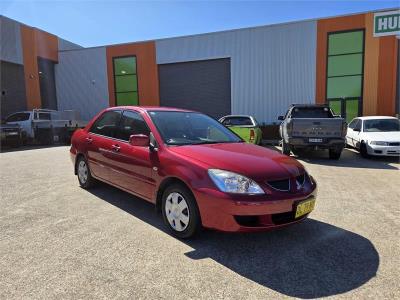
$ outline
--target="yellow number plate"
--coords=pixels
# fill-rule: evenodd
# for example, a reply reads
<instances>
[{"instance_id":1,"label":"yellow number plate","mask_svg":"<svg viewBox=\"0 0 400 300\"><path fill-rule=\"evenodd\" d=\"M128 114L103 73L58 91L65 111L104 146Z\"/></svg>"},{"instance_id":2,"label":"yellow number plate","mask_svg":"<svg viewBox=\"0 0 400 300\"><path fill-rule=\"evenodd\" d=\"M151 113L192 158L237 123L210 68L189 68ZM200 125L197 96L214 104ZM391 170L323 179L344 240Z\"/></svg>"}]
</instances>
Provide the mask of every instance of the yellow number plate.
<instances>
[{"instance_id":1,"label":"yellow number plate","mask_svg":"<svg viewBox=\"0 0 400 300\"><path fill-rule=\"evenodd\" d=\"M315 205L315 199L311 199L302 202L297 205L295 217L296 218L300 217L306 214L311 212L314 209Z\"/></svg>"}]
</instances>

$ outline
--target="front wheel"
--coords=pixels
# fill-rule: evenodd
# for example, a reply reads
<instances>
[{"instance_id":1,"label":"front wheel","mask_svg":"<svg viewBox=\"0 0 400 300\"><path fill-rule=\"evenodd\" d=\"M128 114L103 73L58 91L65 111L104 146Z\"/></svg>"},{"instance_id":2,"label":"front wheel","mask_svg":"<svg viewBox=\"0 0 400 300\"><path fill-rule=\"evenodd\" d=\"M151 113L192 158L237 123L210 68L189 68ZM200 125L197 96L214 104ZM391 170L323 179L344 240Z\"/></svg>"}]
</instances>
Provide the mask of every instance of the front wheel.
<instances>
[{"instance_id":1,"label":"front wheel","mask_svg":"<svg viewBox=\"0 0 400 300\"><path fill-rule=\"evenodd\" d=\"M173 184L164 191L162 201L162 212L164 221L173 234L180 238L188 238L193 236L198 232L201 227L201 223L200 216L196 201L191 192L184 186L180 184Z\"/></svg>"},{"instance_id":2,"label":"front wheel","mask_svg":"<svg viewBox=\"0 0 400 300\"><path fill-rule=\"evenodd\" d=\"M95 180L92 176L88 165L86 159L82 156L78 158L77 165L77 170L76 170L80 186L85 189L89 189L95 185Z\"/></svg>"},{"instance_id":3,"label":"front wheel","mask_svg":"<svg viewBox=\"0 0 400 300\"><path fill-rule=\"evenodd\" d=\"M289 156L290 156L290 148L288 144L284 142L286 141L282 140L282 148L281 150L282 154Z\"/></svg>"},{"instance_id":4,"label":"front wheel","mask_svg":"<svg viewBox=\"0 0 400 300\"><path fill-rule=\"evenodd\" d=\"M367 158L369 157L366 144L363 141L360 146L360 153L363 158Z\"/></svg>"},{"instance_id":5,"label":"front wheel","mask_svg":"<svg viewBox=\"0 0 400 300\"><path fill-rule=\"evenodd\" d=\"M329 149L329 158L331 159L338 160L340 158L342 151L342 149Z\"/></svg>"}]
</instances>

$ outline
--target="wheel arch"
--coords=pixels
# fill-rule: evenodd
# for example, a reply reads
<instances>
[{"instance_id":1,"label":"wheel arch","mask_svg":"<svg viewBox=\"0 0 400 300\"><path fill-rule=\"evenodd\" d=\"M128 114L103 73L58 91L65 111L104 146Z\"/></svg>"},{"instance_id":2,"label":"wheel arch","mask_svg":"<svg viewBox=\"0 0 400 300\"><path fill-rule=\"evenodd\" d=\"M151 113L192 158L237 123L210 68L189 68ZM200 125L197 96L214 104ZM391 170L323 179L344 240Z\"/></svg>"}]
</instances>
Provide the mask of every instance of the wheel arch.
<instances>
[{"instance_id":1,"label":"wheel arch","mask_svg":"<svg viewBox=\"0 0 400 300\"><path fill-rule=\"evenodd\" d=\"M161 212L162 198L163 194L167 187L173 184L180 184L187 188L188 191L192 194L193 198L195 198L194 194L188 184L183 180L177 177L173 176L174 177L168 177L163 180L158 187L156 195L156 208L157 212Z\"/></svg>"},{"instance_id":2,"label":"wheel arch","mask_svg":"<svg viewBox=\"0 0 400 300\"><path fill-rule=\"evenodd\" d=\"M78 162L81 157L85 158L84 154L82 153L78 153L76 156L74 166L74 174L77 175L77 172Z\"/></svg>"}]
</instances>

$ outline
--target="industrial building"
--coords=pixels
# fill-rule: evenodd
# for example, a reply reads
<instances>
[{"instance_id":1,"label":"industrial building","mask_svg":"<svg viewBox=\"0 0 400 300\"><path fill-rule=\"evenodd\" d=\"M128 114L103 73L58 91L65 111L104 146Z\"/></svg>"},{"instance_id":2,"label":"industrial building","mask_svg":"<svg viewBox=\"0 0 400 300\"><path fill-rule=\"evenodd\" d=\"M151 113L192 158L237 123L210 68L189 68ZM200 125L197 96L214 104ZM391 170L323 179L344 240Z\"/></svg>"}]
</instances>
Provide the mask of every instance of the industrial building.
<instances>
[{"instance_id":1,"label":"industrial building","mask_svg":"<svg viewBox=\"0 0 400 300\"><path fill-rule=\"evenodd\" d=\"M400 10L396 8L388 11L378 11L328 18L302 21L147 41L85 48L38 29L1 16L1 117L17 111L44 108L64 110L71 109L79 111L84 119L89 119L106 107L118 105L155 105L180 107L204 112L216 118L228 114L249 114L254 116L262 123L270 124L276 122L278 116L283 114L291 103L329 103L336 113L344 116L348 119L363 115L399 115L400 98L399 61Z\"/></svg>"}]
</instances>

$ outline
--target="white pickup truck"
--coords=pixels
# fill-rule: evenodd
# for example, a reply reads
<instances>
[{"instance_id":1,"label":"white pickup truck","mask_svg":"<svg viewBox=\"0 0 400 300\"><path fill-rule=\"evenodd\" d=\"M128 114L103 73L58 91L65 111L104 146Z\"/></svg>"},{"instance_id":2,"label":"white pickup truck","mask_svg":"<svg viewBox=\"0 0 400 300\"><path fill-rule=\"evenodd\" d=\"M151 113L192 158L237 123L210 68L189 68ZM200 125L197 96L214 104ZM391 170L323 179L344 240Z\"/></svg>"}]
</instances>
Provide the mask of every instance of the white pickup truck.
<instances>
[{"instance_id":1,"label":"white pickup truck","mask_svg":"<svg viewBox=\"0 0 400 300\"><path fill-rule=\"evenodd\" d=\"M44 144L51 144L55 142L63 142L68 143L72 134L76 129L86 127L87 122L81 120L79 112L71 110L61 111L42 109L35 109L31 111L27 111L17 112L8 116L5 121L6 124L16 124L20 126L22 135L23 142L38 142Z\"/></svg>"}]
</instances>

